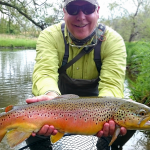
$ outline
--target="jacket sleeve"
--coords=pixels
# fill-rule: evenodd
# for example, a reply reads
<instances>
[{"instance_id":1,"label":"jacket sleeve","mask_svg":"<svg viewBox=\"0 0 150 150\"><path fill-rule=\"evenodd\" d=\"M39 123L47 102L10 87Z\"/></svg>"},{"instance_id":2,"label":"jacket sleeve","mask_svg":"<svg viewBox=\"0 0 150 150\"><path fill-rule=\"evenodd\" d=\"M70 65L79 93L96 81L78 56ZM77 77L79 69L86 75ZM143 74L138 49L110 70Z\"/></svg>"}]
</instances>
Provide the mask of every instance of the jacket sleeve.
<instances>
[{"instance_id":1,"label":"jacket sleeve","mask_svg":"<svg viewBox=\"0 0 150 150\"><path fill-rule=\"evenodd\" d=\"M53 37L54 31L49 31L50 29L48 28L41 32L37 42L36 53L36 60L35 58L36 63L34 67L33 75L32 78L33 84L32 89L32 93L37 96L38 95L42 95L46 93L48 91L54 91L59 94L60 94L57 83L58 81L58 70L59 66L58 55L58 48L56 42L57 39Z\"/></svg>"},{"instance_id":2,"label":"jacket sleeve","mask_svg":"<svg viewBox=\"0 0 150 150\"><path fill-rule=\"evenodd\" d=\"M124 41L120 35L116 32L113 30L109 28L106 29L108 29L106 33L106 42L105 40L102 44L101 52L102 66L100 74L100 79L101 79L99 83L99 96L107 96L120 97L124 97L124 92L123 94L124 89L124 85L126 66L126 50Z\"/></svg>"}]
</instances>

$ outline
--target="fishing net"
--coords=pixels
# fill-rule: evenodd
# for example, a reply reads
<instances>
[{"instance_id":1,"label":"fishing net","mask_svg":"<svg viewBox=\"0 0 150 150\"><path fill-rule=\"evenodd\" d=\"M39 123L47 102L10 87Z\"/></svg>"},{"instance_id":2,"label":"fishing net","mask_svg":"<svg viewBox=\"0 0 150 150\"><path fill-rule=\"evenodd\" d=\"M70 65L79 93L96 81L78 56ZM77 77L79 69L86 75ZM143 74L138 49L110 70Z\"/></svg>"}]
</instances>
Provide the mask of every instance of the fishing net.
<instances>
[{"instance_id":1,"label":"fishing net","mask_svg":"<svg viewBox=\"0 0 150 150\"><path fill-rule=\"evenodd\" d=\"M64 137L53 145L53 150L97 150L96 145L98 138L94 136L90 136L76 135L72 135L70 136L66 136Z\"/></svg>"},{"instance_id":2,"label":"fishing net","mask_svg":"<svg viewBox=\"0 0 150 150\"><path fill-rule=\"evenodd\" d=\"M95 136L76 135L65 135L64 137L59 140L59 141L52 145L51 146L49 138L45 139L43 139L37 142L33 142L33 143L26 146L18 150L20 150L52 150L110 150L110 146L109 148L108 145L110 141L106 141L105 138L100 138L100 140ZM29 146L30 148L30 149L28 148Z\"/></svg>"}]
</instances>

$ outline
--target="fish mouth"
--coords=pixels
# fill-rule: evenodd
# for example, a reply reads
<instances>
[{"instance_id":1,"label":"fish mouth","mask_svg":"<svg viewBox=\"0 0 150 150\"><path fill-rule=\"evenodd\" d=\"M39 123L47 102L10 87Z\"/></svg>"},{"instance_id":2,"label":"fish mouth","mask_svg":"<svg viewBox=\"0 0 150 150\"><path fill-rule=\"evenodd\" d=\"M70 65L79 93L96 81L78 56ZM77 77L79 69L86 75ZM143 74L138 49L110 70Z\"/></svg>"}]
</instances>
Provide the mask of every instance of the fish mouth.
<instances>
[{"instance_id":1,"label":"fish mouth","mask_svg":"<svg viewBox=\"0 0 150 150\"><path fill-rule=\"evenodd\" d=\"M150 120L146 122L145 125L150 126Z\"/></svg>"},{"instance_id":2,"label":"fish mouth","mask_svg":"<svg viewBox=\"0 0 150 150\"><path fill-rule=\"evenodd\" d=\"M150 115L146 116L140 119L140 121L138 123L139 127L144 128L150 128L150 116L148 116Z\"/></svg>"}]
</instances>

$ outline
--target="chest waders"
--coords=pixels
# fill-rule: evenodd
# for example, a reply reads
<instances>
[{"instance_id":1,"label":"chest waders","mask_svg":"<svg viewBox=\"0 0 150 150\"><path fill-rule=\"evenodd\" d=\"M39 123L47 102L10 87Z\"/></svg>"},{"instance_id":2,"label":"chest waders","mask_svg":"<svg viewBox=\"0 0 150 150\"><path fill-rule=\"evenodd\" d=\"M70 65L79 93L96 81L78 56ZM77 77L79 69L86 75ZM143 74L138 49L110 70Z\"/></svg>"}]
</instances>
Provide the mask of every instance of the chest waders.
<instances>
[{"instance_id":1,"label":"chest waders","mask_svg":"<svg viewBox=\"0 0 150 150\"><path fill-rule=\"evenodd\" d=\"M99 93L98 88L98 82L100 81L99 76L95 79L90 80L76 79L70 78L66 73L66 69L70 67L72 65L83 56L90 53L94 48L94 60L98 71L100 76L101 65L102 65L101 61L101 57L100 53L101 49L101 45L105 31L105 26L101 24L98 27L98 29L102 32L100 32L101 34L97 37L101 40L98 40L97 45L87 48L89 49L83 48L80 53L69 62L68 63L69 51L69 44L66 42L64 34L65 23L64 23L62 24L61 25L61 29L63 34L65 46L65 53L63 58L62 65L59 69L58 71L59 73L59 79L58 84L61 94L76 94L80 96L98 96Z\"/></svg>"}]
</instances>

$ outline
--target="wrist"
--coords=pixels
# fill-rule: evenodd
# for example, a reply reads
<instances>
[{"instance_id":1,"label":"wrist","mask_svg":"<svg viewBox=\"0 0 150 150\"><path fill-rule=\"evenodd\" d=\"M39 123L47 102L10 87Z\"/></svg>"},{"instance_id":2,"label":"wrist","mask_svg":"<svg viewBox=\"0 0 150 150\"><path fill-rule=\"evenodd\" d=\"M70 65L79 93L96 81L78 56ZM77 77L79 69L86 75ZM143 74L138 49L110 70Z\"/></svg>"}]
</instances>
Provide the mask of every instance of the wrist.
<instances>
[{"instance_id":1,"label":"wrist","mask_svg":"<svg viewBox=\"0 0 150 150\"><path fill-rule=\"evenodd\" d=\"M51 91L47 91L44 95L55 96L55 97L61 94L58 93L58 92L50 90Z\"/></svg>"}]
</instances>

